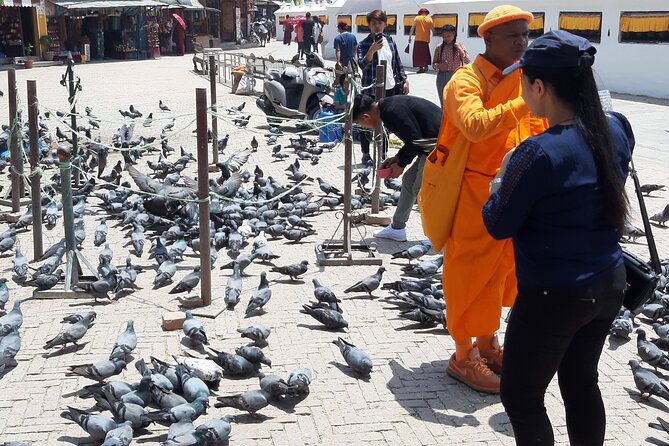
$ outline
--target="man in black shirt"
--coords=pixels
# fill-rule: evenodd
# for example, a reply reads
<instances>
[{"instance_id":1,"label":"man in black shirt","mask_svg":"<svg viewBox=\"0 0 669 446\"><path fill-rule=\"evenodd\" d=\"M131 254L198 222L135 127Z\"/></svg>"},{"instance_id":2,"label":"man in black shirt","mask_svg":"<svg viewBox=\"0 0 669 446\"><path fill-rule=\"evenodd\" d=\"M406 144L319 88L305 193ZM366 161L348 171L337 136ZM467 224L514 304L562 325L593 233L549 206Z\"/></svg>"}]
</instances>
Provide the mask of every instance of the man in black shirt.
<instances>
[{"instance_id":1,"label":"man in black shirt","mask_svg":"<svg viewBox=\"0 0 669 446\"><path fill-rule=\"evenodd\" d=\"M314 22L311 17L311 13L307 12L305 15L307 19L302 22L303 36L303 50L305 55L311 52L311 45L313 40L313 36Z\"/></svg>"},{"instance_id":2,"label":"man in black shirt","mask_svg":"<svg viewBox=\"0 0 669 446\"><path fill-rule=\"evenodd\" d=\"M391 239L397 241L406 241L406 225L420 188L423 169L427 153L425 149L416 145L415 141L428 138L437 138L441 121L442 112L440 107L425 99L419 97L404 95L391 96L375 102L373 98L367 95L359 95L355 100L352 109L353 122L367 129L375 129L381 122L389 133L394 133L404 144L397 154L383 161L382 167L392 169L391 178L399 177L407 166L413 162L412 166L403 174L401 194L390 226L374 233L374 237Z\"/></svg>"}]
</instances>

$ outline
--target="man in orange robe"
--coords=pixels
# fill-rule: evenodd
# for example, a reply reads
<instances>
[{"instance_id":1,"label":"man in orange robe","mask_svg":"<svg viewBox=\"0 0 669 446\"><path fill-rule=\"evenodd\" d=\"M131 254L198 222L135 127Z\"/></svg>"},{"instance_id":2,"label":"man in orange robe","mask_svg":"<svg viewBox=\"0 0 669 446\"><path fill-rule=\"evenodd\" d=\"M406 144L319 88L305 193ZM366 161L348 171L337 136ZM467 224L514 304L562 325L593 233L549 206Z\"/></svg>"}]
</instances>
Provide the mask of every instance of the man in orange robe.
<instances>
[{"instance_id":1,"label":"man in orange robe","mask_svg":"<svg viewBox=\"0 0 669 446\"><path fill-rule=\"evenodd\" d=\"M503 77L502 70L519 60L528 44L529 24L533 19L532 14L513 6L504 5L495 8L488 13L477 31L487 44L485 53L478 55L473 64L456 71L444 91L444 111L437 146L446 147L450 155L459 150L469 150L451 230L444 247L443 281L446 302L447 327L456 344L456 352L449 361L448 374L476 390L498 394L502 360L502 350L495 336L500 324L502 306L512 306L516 293L516 284L512 246L509 240L495 241L487 232L482 219L482 209L489 195L489 186L505 154L526 138L542 132L547 126L544 120L530 117L528 108L521 97L521 75L518 71ZM430 219L428 207L424 212L424 219Z\"/></svg>"}]
</instances>

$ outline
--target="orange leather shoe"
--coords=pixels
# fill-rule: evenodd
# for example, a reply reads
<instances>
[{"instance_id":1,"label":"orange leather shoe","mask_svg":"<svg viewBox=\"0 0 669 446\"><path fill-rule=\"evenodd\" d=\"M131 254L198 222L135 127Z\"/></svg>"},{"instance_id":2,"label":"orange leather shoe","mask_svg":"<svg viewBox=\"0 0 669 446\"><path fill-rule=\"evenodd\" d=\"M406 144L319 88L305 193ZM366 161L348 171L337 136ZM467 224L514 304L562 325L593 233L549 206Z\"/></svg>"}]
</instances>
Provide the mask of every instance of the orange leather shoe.
<instances>
[{"instance_id":1,"label":"orange leather shoe","mask_svg":"<svg viewBox=\"0 0 669 446\"><path fill-rule=\"evenodd\" d=\"M486 349L479 349L480 354L482 358L486 359L487 367L499 376L502 372L503 348L500 346L496 336L494 336L492 344L492 348ZM477 347L476 341L472 346Z\"/></svg>"},{"instance_id":2,"label":"orange leather shoe","mask_svg":"<svg viewBox=\"0 0 669 446\"><path fill-rule=\"evenodd\" d=\"M459 361L456 360L455 354L450 358L447 370L448 375L461 382L473 389L484 393L497 394L500 392L500 379L487 365L487 361L480 354L477 348L473 348L466 359Z\"/></svg>"}]
</instances>

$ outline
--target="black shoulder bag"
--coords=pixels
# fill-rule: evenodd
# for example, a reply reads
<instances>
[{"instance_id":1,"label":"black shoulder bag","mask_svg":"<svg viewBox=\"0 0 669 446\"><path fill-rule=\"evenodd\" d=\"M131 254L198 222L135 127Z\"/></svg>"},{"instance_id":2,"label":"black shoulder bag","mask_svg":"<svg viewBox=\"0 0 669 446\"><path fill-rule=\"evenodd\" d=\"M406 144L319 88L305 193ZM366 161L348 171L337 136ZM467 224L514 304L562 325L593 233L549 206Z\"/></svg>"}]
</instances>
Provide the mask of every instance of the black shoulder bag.
<instances>
[{"instance_id":1,"label":"black shoulder bag","mask_svg":"<svg viewBox=\"0 0 669 446\"><path fill-rule=\"evenodd\" d=\"M627 279L627 286L624 294L623 305L630 310L634 310L640 307L653 297L661 271L661 265L646 208L638 177L634 165L631 153L635 143L634 135L627 119L615 112L607 112L618 120L625 131L630 141L630 175L633 180L641 214L650 255L650 262L645 262L623 248L623 256Z\"/></svg>"}]
</instances>

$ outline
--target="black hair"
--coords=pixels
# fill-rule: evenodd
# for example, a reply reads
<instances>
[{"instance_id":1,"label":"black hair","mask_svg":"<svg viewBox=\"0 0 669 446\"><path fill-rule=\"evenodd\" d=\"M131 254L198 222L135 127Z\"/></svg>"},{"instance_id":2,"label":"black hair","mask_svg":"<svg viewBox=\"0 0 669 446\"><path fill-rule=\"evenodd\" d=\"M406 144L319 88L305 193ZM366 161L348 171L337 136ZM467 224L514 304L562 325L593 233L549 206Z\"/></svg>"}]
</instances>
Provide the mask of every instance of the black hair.
<instances>
[{"instance_id":1,"label":"black hair","mask_svg":"<svg viewBox=\"0 0 669 446\"><path fill-rule=\"evenodd\" d=\"M607 119L602 108L596 84L591 67L595 57L587 53L581 56L580 67L571 69L556 69L526 66L523 69L523 74L532 83L537 79L541 79L544 83L552 86L554 94L561 100L575 109L575 123L588 145L592 149L597 171L598 181L603 196L604 212L608 219L610 224L616 227L622 235L629 210L629 203L619 171L617 158Z\"/></svg>"},{"instance_id":2,"label":"black hair","mask_svg":"<svg viewBox=\"0 0 669 446\"><path fill-rule=\"evenodd\" d=\"M310 18L311 17L311 13L310 12L306 12L305 16L306 18Z\"/></svg>"},{"instance_id":3,"label":"black hair","mask_svg":"<svg viewBox=\"0 0 669 446\"><path fill-rule=\"evenodd\" d=\"M355 97L351 111L352 116L352 120L355 122L362 114L370 111L375 101L374 98L366 94L362 94Z\"/></svg>"}]
</instances>

